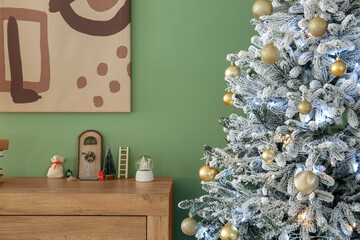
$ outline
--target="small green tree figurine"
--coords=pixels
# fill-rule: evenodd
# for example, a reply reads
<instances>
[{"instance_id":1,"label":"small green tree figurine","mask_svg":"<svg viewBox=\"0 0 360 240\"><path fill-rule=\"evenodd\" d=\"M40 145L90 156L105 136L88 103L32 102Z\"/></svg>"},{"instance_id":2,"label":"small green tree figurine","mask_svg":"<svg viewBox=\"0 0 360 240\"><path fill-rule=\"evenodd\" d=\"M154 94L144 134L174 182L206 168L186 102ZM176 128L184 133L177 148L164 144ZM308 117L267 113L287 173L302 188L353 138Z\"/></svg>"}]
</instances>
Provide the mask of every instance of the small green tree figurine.
<instances>
[{"instance_id":1,"label":"small green tree figurine","mask_svg":"<svg viewBox=\"0 0 360 240\"><path fill-rule=\"evenodd\" d=\"M114 164L114 160L111 151L110 146L108 145L105 157L103 171L104 171L105 179L112 179L116 178L114 176L116 173L116 169Z\"/></svg>"}]
</instances>

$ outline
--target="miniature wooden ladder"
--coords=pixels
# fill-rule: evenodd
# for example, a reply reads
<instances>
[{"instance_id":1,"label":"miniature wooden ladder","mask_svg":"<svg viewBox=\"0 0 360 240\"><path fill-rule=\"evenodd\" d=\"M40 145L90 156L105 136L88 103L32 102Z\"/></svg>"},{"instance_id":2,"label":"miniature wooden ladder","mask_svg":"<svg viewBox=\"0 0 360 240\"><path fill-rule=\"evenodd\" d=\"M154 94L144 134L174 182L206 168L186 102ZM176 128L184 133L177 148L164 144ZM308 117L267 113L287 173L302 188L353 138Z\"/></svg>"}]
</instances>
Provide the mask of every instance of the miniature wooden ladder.
<instances>
[{"instance_id":1,"label":"miniature wooden ladder","mask_svg":"<svg viewBox=\"0 0 360 240\"><path fill-rule=\"evenodd\" d=\"M119 154L118 171L118 178L124 177L122 178L128 178L128 163L129 151L129 147L124 148L120 147L119 148Z\"/></svg>"}]
</instances>

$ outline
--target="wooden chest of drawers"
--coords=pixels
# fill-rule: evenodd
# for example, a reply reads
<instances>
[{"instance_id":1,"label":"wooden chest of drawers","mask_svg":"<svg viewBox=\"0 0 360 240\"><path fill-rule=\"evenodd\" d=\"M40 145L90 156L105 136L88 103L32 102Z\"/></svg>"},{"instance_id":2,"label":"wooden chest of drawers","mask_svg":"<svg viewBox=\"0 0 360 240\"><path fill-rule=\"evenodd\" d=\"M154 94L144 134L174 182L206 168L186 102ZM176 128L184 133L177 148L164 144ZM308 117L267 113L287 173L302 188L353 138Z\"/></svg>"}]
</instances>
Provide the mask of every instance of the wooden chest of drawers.
<instances>
[{"instance_id":1,"label":"wooden chest of drawers","mask_svg":"<svg viewBox=\"0 0 360 240\"><path fill-rule=\"evenodd\" d=\"M111 180L102 182L96 181L82 181L68 182L64 179L30 178L4 178L4 183L0 183L0 239L15 240L83 239L156 240L173 240L173 179L167 178L159 178L149 183L140 183L132 179Z\"/></svg>"}]
</instances>

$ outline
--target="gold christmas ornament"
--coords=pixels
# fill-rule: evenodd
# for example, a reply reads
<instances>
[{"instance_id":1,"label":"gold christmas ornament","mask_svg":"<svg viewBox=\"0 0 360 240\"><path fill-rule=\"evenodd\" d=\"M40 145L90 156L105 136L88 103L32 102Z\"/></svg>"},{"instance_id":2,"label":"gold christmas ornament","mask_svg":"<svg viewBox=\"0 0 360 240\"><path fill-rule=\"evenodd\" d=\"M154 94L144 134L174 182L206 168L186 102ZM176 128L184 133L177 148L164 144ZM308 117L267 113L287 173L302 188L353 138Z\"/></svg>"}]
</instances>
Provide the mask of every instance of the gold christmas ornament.
<instances>
[{"instance_id":1,"label":"gold christmas ornament","mask_svg":"<svg viewBox=\"0 0 360 240\"><path fill-rule=\"evenodd\" d=\"M215 182L217 180L215 178L218 173L219 175L219 171L217 169L213 168L215 171L215 176L213 180L211 181Z\"/></svg>"},{"instance_id":2,"label":"gold christmas ornament","mask_svg":"<svg viewBox=\"0 0 360 240\"><path fill-rule=\"evenodd\" d=\"M181 224L181 229L183 233L190 236L195 234L196 233L198 229L198 225L196 221L191 217L184 219Z\"/></svg>"},{"instance_id":3,"label":"gold christmas ornament","mask_svg":"<svg viewBox=\"0 0 360 240\"><path fill-rule=\"evenodd\" d=\"M327 30L328 25L326 21L322 18L319 17L319 14L316 14L314 18L309 22L308 26L308 30L311 35L315 37L319 37L325 34Z\"/></svg>"},{"instance_id":4,"label":"gold christmas ornament","mask_svg":"<svg viewBox=\"0 0 360 240\"><path fill-rule=\"evenodd\" d=\"M271 15L273 11L273 7L271 2L268 0L256 0L253 5L252 8L252 12L255 17L259 19L262 16L267 15Z\"/></svg>"},{"instance_id":5,"label":"gold christmas ornament","mask_svg":"<svg viewBox=\"0 0 360 240\"><path fill-rule=\"evenodd\" d=\"M277 47L271 43L263 47L261 51L261 57L262 61L268 64L272 64L279 60L280 56L280 55L279 51Z\"/></svg>"},{"instance_id":6,"label":"gold christmas ornament","mask_svg":"<svg viewBox=\"0 0 360 240\"><path fill-rule=\"evenodd\" d=\"M303 171L296 174L294 178L294 185L297 191L298 191L303 194L310 194L316 190L318 186L318 177L311 171L305 170L307 171Z\"/></svg>"},{"instance_id":7,"label":"gold christmas ornament","mask_svg":"<svg viewBox=\"0 0 360 240\"><path fill-rule=\"evenodd\" d=\"M217 170L216 169L211 167L207 164L203 166L202 166L199 171L199 175L202 180L207 182L208 181L213 181L215 178Z\"/></svg>"},{"instance_id":8,"label":"gold christmas ornament","mask_svg":"<svg viewBox=\"0 0 360 240\"><path fill-rule=\"evenodd\" d=\"M347 68L345 63L341 60L339 56L335 59L337 60L331 65L330 69L332 74L338 77L343 76L345 73Z\"/></svg>"},{"instance_id":9,"label":"gold christmas ornament","mask_svg":"<svg viewBox=\"0 0 360 240\"><path fill-rule=\"evenodd\" d=\"M266 149L262 154L262 159L266 162L273 162L275 159L276 154L275 153L272 149Z\"/></svg>"},{"instance_id":10,"label":"gold christmas ornament","mask_svg":"<svg viewBox=\"0 0 360 240\"><path fill-rule=\"evenodd\" d=\"M227 77L231 77L235 78L240 76L241 72L241 69L233 63L232 62L230 66L226 68L225 72L225 76Z\"/></svg>"},{"instance_id":11,"label":"gold christmas ornament","mask_svg":"<svg viewBox=\"0 0 360 240\"><path fill-rule=\"evenodd\" d=\"M305 99L301 101L298 106L298 110L300 114L306 115L310 113L312 109L312 106L310 102L309 102Z\"/></svg>"},{"instance_id":12,"label":"gold christmas ornament","mask_svg":"<svg viewBox=\"0 0 360 240\"><path fill-rule=\"evenodd\" d=\"M232 105L233 103L233 97L232 99L233 93L230 91L228 91L223 97L223 102L227 105Z\"/></svg>"},{"instance_id":13,"label":"gold christmas ornament","mask_svg":"<svg viewBox=\"0 0 360 240\"><path fill-rule=\"evenodd\" d=\"M221 240L238 240L239 236L239 233L235 226L230 225L226 225L221 229L220 234L220 236Z\"/></svg>"}]
</instances>

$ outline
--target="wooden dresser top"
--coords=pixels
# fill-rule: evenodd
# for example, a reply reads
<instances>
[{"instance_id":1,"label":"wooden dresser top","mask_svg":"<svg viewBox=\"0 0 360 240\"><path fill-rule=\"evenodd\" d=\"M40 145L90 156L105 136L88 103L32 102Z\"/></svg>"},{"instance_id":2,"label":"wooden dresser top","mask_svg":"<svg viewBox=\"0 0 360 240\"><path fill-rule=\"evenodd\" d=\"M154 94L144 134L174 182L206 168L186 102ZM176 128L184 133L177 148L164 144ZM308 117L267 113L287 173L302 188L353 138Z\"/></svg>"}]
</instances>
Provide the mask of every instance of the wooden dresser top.
<instances>
[{"instance_id":1,"label":"wooden dresser top","mask_svg":"<svg viewBox=\"0 0 360 240\"><path fill-rule=\"evenodd\" d=\"M77 180L73 182L69 182L64 179L51 179L43 177L4 177L4 183L0 183L0 194L6 193L7 194L14 194L18 193L23 194L35 194L33 193L42 194L169 194L173 183L173 178L157 178L152 182L136 182L134 178L99 181L83 181Z\"/></svg>"},{"instance_id":2,"label":"wooden dresser top","mask_svg":"<svg viewBox=\"0 0 360 240\"><path fill-rule=\"evenodd\" d=\"M155 181L143 183L134 181L136 179L119 179L104 181L83 181L77 180L73 182L68 182L64 179L53 179L34 177L5 177L3 183L0 183L0 215L151 215L156 216L167 215L172 207L173 189L173 178L156 178Z\"/></svg>"}]
</instances>

